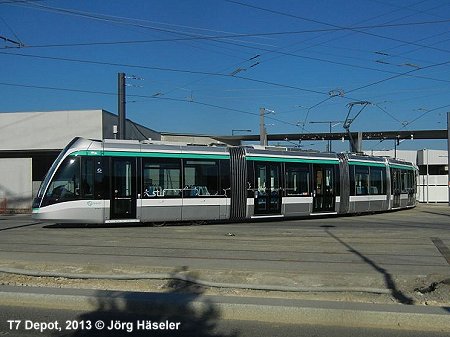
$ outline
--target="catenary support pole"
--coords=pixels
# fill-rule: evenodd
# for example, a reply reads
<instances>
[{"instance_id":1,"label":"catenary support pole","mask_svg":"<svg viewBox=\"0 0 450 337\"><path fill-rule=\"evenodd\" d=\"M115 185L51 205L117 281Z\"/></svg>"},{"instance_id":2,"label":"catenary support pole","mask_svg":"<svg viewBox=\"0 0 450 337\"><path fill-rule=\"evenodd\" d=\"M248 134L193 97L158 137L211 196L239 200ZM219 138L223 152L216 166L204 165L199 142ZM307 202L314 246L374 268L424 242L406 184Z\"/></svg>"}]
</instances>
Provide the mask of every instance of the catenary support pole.
<instances>
[{"instance_id":1,"label":"catenary support pole","mask_svg":"<svg viewBox=\"0 0 450 337\"><path fill-rule=\"evenodd\" d=\"M260 145L265 146L267 146L267 136L265 127L264 116L266 112L266 109L264 108L260 108Z\"/></svg>"},{"instance_id":2,"label":"catenary support pole","mask_svg":"<svg viewBox=\"0 0 450 337\"><path fill-rule=\"evenodd\" d=\"M125 139L126 137L126 122L125 99L125 73L118 73L118 116L119 139Z\"/></svg>"}]
</instances>

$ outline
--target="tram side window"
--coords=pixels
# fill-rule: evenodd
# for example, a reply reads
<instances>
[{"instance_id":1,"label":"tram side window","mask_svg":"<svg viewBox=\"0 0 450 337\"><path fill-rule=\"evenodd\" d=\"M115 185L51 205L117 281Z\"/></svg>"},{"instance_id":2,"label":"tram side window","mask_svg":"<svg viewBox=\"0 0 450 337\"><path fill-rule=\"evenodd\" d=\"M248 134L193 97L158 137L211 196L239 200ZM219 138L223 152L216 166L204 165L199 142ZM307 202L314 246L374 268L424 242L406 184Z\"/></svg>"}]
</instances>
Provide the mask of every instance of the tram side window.
<instances>
[{"instance_id":1,"label":"tram side window","mask_svg":"<svg viewBox=\"0 0 450 337\"><path fill-rule=\"evenodd\" d=\"M184 162L184 182L183 197L199 197L208 196L223 195L222 190L219 194L219 166L217 160L204 160L186 159Z\"/></svg>"},{"instance_id":2,"label":"tram side window","mask_svg":"<svg viewBox=\"0 0 450 337\"><path fill-rule=\"evenodd\" d=\"M370 194L373 195L381 195L385 194L385 169L380 167L371 167L370 170Z\"/></svg>"},{"instance_id":3,"label":"tram side window","mask_svg":"<svg viewBox=\"0 0 450 337\"><path fill-rule=\"evenodd\" d=\"M301 166L294 166L286 165L286 196L310 196L310 173L307 165Z\"/></svg>"},{"instance_id":4,"label":"tram side window","mask_svg":"<svg viewBox=\"0 0 450 337\"><path fill-rule=\"evenodd\" d=\"M96 157L81 157L81 199L106 199L110 197L106 193L108 190L108 182L107 168L108 158Z\"/></svg>"},{"instance_id":5,"label":"tram side window","mask_svg":"<svg viewBox=\"0 0 450 337\"><path fill-rule=\"evenodd\" d=\"M155 158L145 158L143 161L143 198L168 197L181 197L181 162L177 159Z\"/></svg>"},{"instance_id":6,"label":"tram side window","mask_svg":"<svg viewBox=\"0 0 450 337\"><path fill-rule=\"evenodd\" d=\"M80 199L80 157L68 157L63 162L58 169L49 186L44 199L43 205L53 204L68 201Z\"/></svg>"},{"instance_id":7,"label":"tram side window","mask_svg":"<svg viewBox=\"0 0 450 337\"><path fill-rule=\"evenodd\" d=\"M355 190L356 194L354 195L368 195L369 193L369 167L363 166L355 166Z\"/></svg>"}]
</instances>

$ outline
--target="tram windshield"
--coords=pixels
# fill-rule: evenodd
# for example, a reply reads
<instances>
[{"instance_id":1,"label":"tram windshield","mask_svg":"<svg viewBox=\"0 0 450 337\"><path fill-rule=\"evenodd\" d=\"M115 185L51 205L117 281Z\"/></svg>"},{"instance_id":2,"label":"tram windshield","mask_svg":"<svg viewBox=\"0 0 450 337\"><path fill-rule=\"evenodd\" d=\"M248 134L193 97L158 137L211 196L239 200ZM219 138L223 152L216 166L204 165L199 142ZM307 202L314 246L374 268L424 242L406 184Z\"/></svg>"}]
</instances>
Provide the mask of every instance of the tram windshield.
<instances>
[{"instance_id":1,"label":"tram windshield","mask_svg":"<svg viewBox=\"0 0 450 337\"><path fill-rule=\"evenodd\" d=\"M72 140L60 153L53 163L46 175L40 186L36 197L33 202L33 208L37 208L39 207L47 186L56 169L58 165L61 161L64 156L72 145L72 144L78 140L78 137Z\"/></svg>"},{"instance_id":2,"label":"tram windshield","mask_svg":"<svg viewBox=\"0 0 450 337\"><path fill-rule=\"evenodd\" d=\"M43 204L47 205L77 199L80 193L80 157L67 157L61 165L50 183L44 197Z\"/></svg>"}]
</instances>

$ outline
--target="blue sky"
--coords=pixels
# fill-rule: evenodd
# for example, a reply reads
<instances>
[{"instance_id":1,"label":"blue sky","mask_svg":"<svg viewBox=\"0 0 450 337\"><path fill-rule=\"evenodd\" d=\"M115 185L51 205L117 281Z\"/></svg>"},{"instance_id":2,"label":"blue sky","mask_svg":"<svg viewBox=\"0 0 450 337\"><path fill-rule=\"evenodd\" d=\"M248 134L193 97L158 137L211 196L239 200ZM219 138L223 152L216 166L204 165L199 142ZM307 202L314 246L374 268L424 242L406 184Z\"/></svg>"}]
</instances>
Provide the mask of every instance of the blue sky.
<instances>
[{"instance_id":1,"label":"blue sky","mask_svg":"<svg viewBox=\"0 0 450 337\"><path fill-rule=\"evenodd\" d=\"M351 125L352 131L446 129L446 114L450 109L450 3L446 0L273 1L261 0L178 0L150 1L138 0L86 1L50 0L43 1L0 0L0 36L12 41L0 40L0 55L2 75L0 82L1 111L40 111L70 109L104 109L117 113L117 72L124 72L129 76L134 75L144 80L127 79L127 117L158 131L230 135L233 129L249 129L258 134L259 107L276 111L266 117L268 133L327 132L328 125L309 123L313 121L345 120L350 102L365 101L371 102ZM404 141L398 149L446 148L446 141ZM364 149L392 148L393 142L365 142ZM311 148L323 150L326 143L319 142ZM336 125L332 131L342 131L342 125ZM337 145L339 150L347 150L347 145Z\"/></svg>"}]
</instances>

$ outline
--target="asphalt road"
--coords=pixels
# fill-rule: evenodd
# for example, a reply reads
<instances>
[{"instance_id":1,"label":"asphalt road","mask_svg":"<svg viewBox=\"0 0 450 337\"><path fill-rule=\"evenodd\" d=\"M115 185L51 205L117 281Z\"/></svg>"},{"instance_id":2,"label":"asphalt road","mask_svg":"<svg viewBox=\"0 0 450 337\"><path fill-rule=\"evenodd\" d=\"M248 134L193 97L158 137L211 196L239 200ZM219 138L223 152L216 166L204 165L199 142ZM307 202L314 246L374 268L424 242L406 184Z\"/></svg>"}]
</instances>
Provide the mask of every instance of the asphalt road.
<instances>
[{"instance_id":1,"label":"asphalt road","mask_svg":"<svg viewBox=\"0 0 450 337\"><path fill-rule=\"evenodd\" d=\"M67 270L86 270L88 265L92 271L104 272L116 268L118 272L153 270L177 270L182 267L193 270L223 271L284 274L338 274L367 275L383 280L383 272L392 275L406 275L449 274L449 263L437 248L435 238L445 246L450 248L450 208L420 206L412 210L361 216L326 218L314 218L283 221L194 226L140 227L78 227L50 224L36 224L28 216L0 217L0 263L4 265L44 267L50 265ZM290 284L301 281L294 278Z\"/></svg>"},{"instance_id":2,"label":"asphalt road","mask_svg":"<svg viewBox=\"0 0 450 337\"><path fill-rule=\"evenodd\" d=\"M177 225L162 227L132 226L112 227L60 225L49 223L35 223L28 215L0 216L0 279L0 283L27 285L31 282L41 282L42 278L17 279L15 283L10 283L12 276L1 271L13 268L29 271L43 271L57 275L61 273L92 275L139 275L145 273L177 273L201 280L239 284L248 286L263 285L314 289L313 296L317 298L320 291L328 287L341 287L350 291L359 287L386 289L388 303L418 304L418 296L414 288L417 284L427 285L450 278L450 208L444 205L434 206L421 205L413 210L345 217L296 219L296 220L188 226ZM233 336L234 331L239 336L423 336L407 331L393 331L331 326L325 327L299 325L294 322L271 323L248 320L243 321L222 319L211 310L205 317L190 316L185 322L191 322L185 336ZM118 313L109 301L88 312L60 309L7 306L0 308L1 335L36 335L34 330L16 332L5 326L7 319L48 321L52 319L63 321L84 318L95 320L99 317L116 320L135 319L135 315L122 307ZM39 336L83 336L82 331L47 331ZM64 286L70 282L71 287L77 288L81 283L63 278L53 277L54 284L37 284L47 286ZM183 283L168 281L165 288L158 291L176 291ZM438 303L448 308L449 290L444 288L445 293ZM355 301L378 302L379 294L371 297L357 297ZM151 319L174 317L165 308ZM108 289L109 283L98 279L95 287ZM251 296L267 297L275 293L259 292ZM344 300L355 300L344 293ZM427 332L427 336L441 336L431 332ZM132 281L133 288L142 283ZM137 288L142 291L153 291L146 288ZM287 297L294 297L295 293L287 293Z\"/></svg>"},{"instance_id":3,"label":"asphalt road","mask_svg":"<svg viewBox=\"0 0 450 337\"><path fill-rule=\"evenodd\" d=\"M362 287L388 291L385 300L392 304L418 304L414 286L418 282L424 285L450 278L450 207L444 205L434 206L421 205L412 210L348 217L314 218L281 221L223 224L210 224L198 226L175 225L163 227L131 226L116 227L59 225L50 223L35 223L29 215L0 216L0 280L0 284L28 285L31 281L40 286L78 287L81 283L57 276L62 274L100 276L127 276L164 273L186 275L194 279L217 283L240 284L246 287L258 286L303 288L312 293L313 299L319 298L320 292L331 287L347 289L342 298L355 301L378 302L381 295L349 297L349 293ZM175 312L169 308L146 314L110 299L96 303L93 310L77 310L65 308L63 300L51 307L16 306L14 300L6 305L5 297L0 297L0 335L59 336L99 336L99 331L63 330L37 332L33 329L17 331L10 327L7 320L42 322L58 321L63 329L66 321L101 320L136 321L137 318L154 320L181 319L185 330L164 335L183 336L418 336L424 336L423 332L357 328L344 322L339 326L304 325L297 320L267 320L244 318L245 310L227 319L216 312L212 307L199 316L188 309ZM164 281L164 288L150 289L145 281L131 281L127 290L158 291L167 294L188 291L194 297L206 295L204 288L186 287L186 282ZM50 273L54 275L49 285L41 277L15 279L15 275L1 272L9 269ZM441 302L444 314L436 317L447 322L449 297L442 297ZM109 289L106 280L93 280L95 288ZM250 294L257 297L282 296L269 291ZM432 319L427 319L431 330L441 330L447 323L437 326ZM381 311L370 316L379 319L392 316ZM446 333L426 331L426 336L444 336ZM356 310L352 320L357 323L363 313ZM130 335L125 332L112 330L116 335ZM231 295L239 295L240 291L231 291ZM134 330L136 336L144 332ZM413 313L409 322L416 320ZM283 296L289 299L294 293ZM445 296L450 292L445 289Z\"/></svg>"},{"instance_id":4,"label":"asphalt road","mask_svg":"<svg viewBox=\"0 0 450 337\"><path fill-rule=\"evenodd\" d=\"M268 323L255 321L221 320L216 319L213 314L208 314L202 317L185 315L164 317L153 314L129 312L104 309L90 312L77 311L58 309L49 309L0 306L0 336L38 336L43 337L72 336L152 336L207 337L211 336L226 337L291 337L350 337L354 336L377 337L424 337L424 331L393 330L366 328L308 325L290 324ZM174 323L173 330L158 331L154 330L142 330L142 321L165 322L167 321ZM448 336L448 332L426 332L427 337L441 337ZM105 324L103 328L99 329L99 320ZM140 331L137 323L141 322ZM180 323L177 330L175 323ZM171 325L166 325L169 329Z\"/></svg>"}]
</instances>

